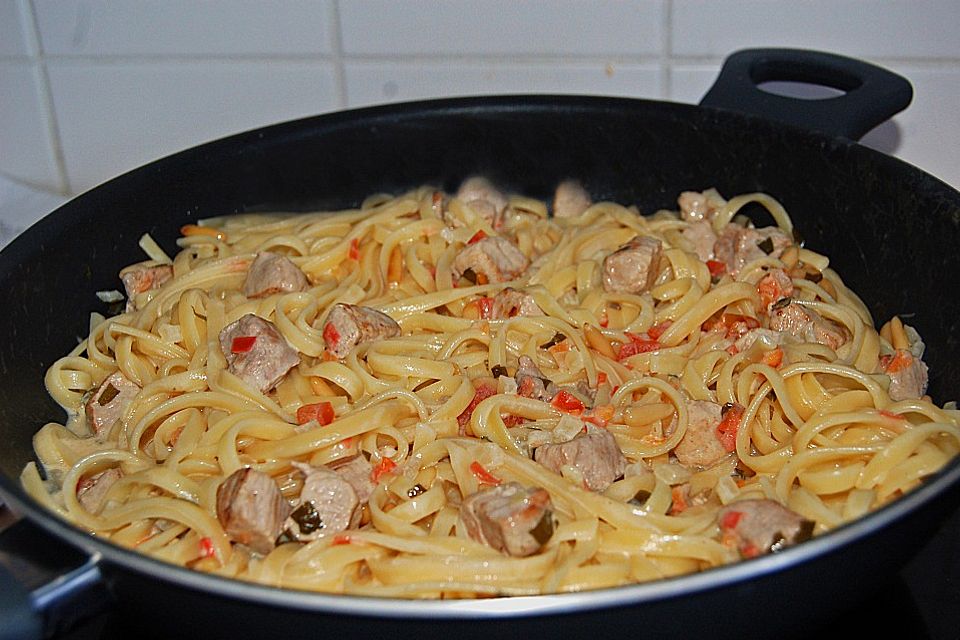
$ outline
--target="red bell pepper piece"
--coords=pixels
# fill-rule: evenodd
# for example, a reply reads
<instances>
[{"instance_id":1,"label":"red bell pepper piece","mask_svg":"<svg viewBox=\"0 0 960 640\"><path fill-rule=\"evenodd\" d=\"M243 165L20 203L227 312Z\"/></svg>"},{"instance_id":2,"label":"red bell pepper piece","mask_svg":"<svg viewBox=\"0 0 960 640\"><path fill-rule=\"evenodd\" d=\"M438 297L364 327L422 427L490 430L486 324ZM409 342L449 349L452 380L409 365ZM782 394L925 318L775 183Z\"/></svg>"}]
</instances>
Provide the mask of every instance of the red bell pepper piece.
<instances>
[{"instance_id":1,"label":"red bell pepper piece","mask_svg":"<svg viewBox=\"0 0 960 640\"><path fill-rule=\"evenodd\" d=\"M234 338L231 344L231 352L237 354L251 351L257 339L257 336L239 336Z\"/></svg>"},{"instance_id":2,"label":"red bell pepper piece","mask_svg":"<svg viewBox=\"0 0 960 640\"><path fill-rule=\"evenodd\" d=\"M470 464L469 469L481 484L499 485L502 481L484 468L478 461L475 461Z\"/></svg>"},{"instance_id":3,"label":"red bell pepper piece","mask_svg":"<svg viewBox=\"0 0 960 640\"><path fill-rule=\"evenodd\" d=\"M298 408L296 416L297 423L302 425L315 419L321 426L329 424L335 420L335 412L331 403L324 401L318 403L306 404Z\"/></svg>"}]
</instances>

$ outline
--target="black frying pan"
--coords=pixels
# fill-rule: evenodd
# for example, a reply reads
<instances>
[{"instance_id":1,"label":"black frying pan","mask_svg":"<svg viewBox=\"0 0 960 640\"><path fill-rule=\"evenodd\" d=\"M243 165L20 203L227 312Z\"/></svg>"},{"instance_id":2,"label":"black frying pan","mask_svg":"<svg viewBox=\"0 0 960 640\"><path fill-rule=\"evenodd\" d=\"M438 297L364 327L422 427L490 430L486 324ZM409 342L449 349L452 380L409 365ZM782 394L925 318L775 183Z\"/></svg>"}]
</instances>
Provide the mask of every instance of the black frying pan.
<instances>
[{"instance_id":1,"label":"black frying pan","mask_svg":"<svg viewBox=\"0 0 960 640\"><path fill-rule=\"evenodd\" d=\"M5 303L0 318L0 494L27 518L0 537L0 625L7 637L35 637L105 604L121 607L143 635L224 637L347 633L359 637L420 633L485 638L499 635L569 637L604 633L714 637L794 635L871 592L869 588L899 569L960 503L960 465L955 463L911 495L866 518L781 553L686 577L590 593L476 601L405 602L284 591L187 571L104 543L45 513L19 490L17 476L31 456L31 436L44 422L63 418L43 389L43 370L84 335L94 290L115 288L119 268L141 258L136 239L146 231L171 250L180 225L200 218L245 211L338 208L357 204L366 194L430 183L452 190L467 175L482 173L509 189L546 198L561 179L578 177L595 197L637 204L646 212L673 205L679 191L715 186L726 196L760 189L775 195L786 207L809 246L824 254L881 321L896 313L909 316L927 342L932 395L941 402L958 396L960 377L958 336L960 260L960 194L920 170L852 142L909 103L911 86L898 76L854 60L810 52L753 49L732 56L701 106L613 98L521 96L446 100L371 108L310 118L242 134L185 151L125 174L71 201L31 228L0 253L0 287ZM842 97L812 102L765 94L755 86L770 79L814 82L847 91Z\"/></svg>"}]
</instances>

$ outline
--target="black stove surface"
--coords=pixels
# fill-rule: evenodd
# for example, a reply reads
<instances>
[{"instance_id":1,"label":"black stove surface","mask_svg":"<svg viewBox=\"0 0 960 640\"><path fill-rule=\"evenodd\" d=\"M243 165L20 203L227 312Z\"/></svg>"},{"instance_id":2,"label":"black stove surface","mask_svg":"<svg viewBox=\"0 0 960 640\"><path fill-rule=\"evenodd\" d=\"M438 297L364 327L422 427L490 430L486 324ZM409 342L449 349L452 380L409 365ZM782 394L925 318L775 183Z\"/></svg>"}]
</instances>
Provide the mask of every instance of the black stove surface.
<instances>
[{"instance_id":1,"label":"black stove surface","mask_svg":"<svg viewBox=\"0 0 960 640\"><path fill-rule=\"evenodd\" d=\"M864 600L828 622L797 630L796 638L807 638L820 640L872 638L894 638L900 640L960 640L960 510L952 516L941 530L901 572L885 584L863 585ZM92 619L65 635L60 636L60 640L128 640L139 636L144 621L125 620L122 612L113 611ZM765 638L761 634L745 633L744 638Z\"/></svg>"}]
</instances>

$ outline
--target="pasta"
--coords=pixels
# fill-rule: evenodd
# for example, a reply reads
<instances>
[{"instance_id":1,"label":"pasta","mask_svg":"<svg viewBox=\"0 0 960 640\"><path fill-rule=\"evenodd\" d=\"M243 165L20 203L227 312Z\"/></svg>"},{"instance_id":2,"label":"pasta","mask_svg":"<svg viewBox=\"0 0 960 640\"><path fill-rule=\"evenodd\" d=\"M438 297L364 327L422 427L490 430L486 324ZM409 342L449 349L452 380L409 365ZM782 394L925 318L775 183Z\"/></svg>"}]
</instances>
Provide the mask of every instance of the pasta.
<instances>
[{"instance_id":1,"label":"pasta","mask_svg":"<svg viewBox=\"0 0 960 640\"><path fill-rule=\"evenodd\" d=\"M789 214L768 194L747 194L726 200L713 190L680 194L679 209L641 217L635 207L593 201L576 183L561 184L553 203L504 193L476 177L451 196L426 186L402 195L373 195L354 210L293 215L240 215L185 226L173 259L147 235L140 243L151 259L121 272L129 303L114 317L92 316L89 336L45 374L48 392L68 413L66 424L45 424L34 437L35 458L21 473L23 487L44 506L97 536L195 570L294 589L407 598L463 598L579 591L659 579L738 561L826 532L910 491L960 452L960 415L952 404L937 407L926 394L923 342L896 317L877 330L864 304L829 266L828 258L794 242ZM777 225L758 229L741 214L747 204L764 206Z\"/></svg>"}]
</instances>

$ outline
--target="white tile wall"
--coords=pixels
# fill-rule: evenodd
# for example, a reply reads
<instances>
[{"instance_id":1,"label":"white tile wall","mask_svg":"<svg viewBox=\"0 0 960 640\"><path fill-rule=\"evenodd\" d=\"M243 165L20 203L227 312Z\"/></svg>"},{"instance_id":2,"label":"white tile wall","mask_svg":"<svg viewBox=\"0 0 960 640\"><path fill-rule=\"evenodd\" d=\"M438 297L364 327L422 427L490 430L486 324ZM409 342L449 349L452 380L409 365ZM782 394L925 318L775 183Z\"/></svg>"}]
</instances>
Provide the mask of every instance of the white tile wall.
<instances>
[{"instance_id":1,"label":"white tile wall","mask_svg":"<svg viewBox=\"0 0 960 640\"><path fill-rule=\"evenodd\" d=\"M33 52L26 38L22 23L25 18L21 12L22 7L20 0L0 0L0 56L27 56Z\"/></svg>"},{"instance_id":2,"label":"white tile wall","mask_svg":"<svg viewBox=\"0 0 960 640\"><path fill-rule=\"evenodd\" d=\"M81 191L121 172L188 146L259 126L334 109L337 103L333 68L328 63L203 61L96 64L52 60L48 65L56 120L60 123L60 138L71 186Z\"/></svg>"},{"instance_id":3,"label":"white tile wall","mask_svg":"<svg viewBox=\"0 0 960 640\"><path fill-rule=\"evenodd\" d=\"M349 55L485 55L502 56L532 54L548 54L568 56L621 54L656 55L662 51L664 0L555 0L539 3L510 0L483 0L467 2L454 2L447 0L351 0L340 4L344 52Z\"/></svg>"},{"instance_id":4,"label":"white tile wall","mask_svg":"<svg viewBox=\"0 0 960 640\"><path fill-rule=\"evenodd\" d=\"M43 93L40 73L31 63L10 61L0 63L0 171L25 182L54 191L62 190L61 177L55 162L42 97Z\"/></svg>"},{"instance_id":5,"label":"white tile wall","mask_svg":"<svg viewBox=\"0 0 960 640\"><path fill-rule=\"evenodd\" d=\"M124 0L33 0L44 52L51 55L113 56L146 55L208 55L212 56L290 54L329 54L332 50L332 0Z\"/></svg>"},{"instance_id":6,"label":"white tile wall","mask_svg":"<svg viewBox=\"0 0 960 640\"><path fill-rule=\"evenodd\" d=\"M960 0L548 0L532 2L509 0L131 0L0 0L0 174L59 192L76 193L139 164L181 148L250 127L349 106L450 95L529 92L594 93L696 102L710 85L725 55L746 46L789 46L818 48L870 59L906 74L914 83L916 98L910 109L866 136L865 143L908 160L960 187L960 162L954 160L960 141L960 41L955 33L960 22Z\"/></svg>"},{"instance_id":7,"label":"white tile wall","mask_svg":"<svg viewBox=\"0 0 960 640\"><path fill-rule=\"evenodd\" d=\"M721 56L737 48L756 46L786 46L813 48L866 57L929 58L960 58L960 41L955 34L960 22L960 3L955 0L785 0L673 0L671 25L673 54L681 56Z\"/></svg>"}]
</instances>

